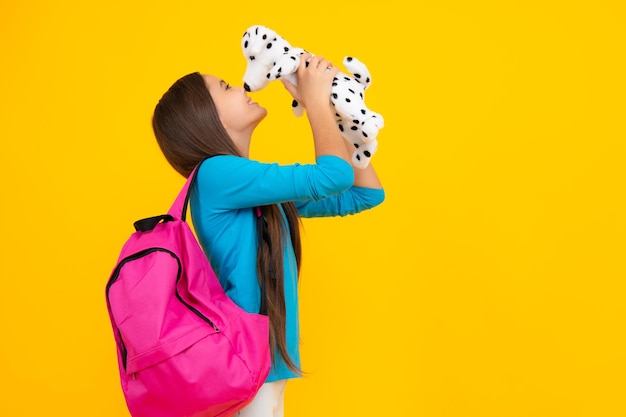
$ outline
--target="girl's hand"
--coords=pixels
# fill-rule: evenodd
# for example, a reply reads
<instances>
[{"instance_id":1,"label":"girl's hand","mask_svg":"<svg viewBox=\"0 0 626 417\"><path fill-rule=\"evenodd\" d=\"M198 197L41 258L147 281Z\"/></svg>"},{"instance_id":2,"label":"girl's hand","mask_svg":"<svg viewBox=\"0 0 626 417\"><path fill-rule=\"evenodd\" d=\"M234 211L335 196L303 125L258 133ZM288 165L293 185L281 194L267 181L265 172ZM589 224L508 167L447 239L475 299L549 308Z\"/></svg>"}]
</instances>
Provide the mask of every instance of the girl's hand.
<instances>
[{"instance_id":1,"label":"girl's hand","mask_svg":"<svg viewBox=\"0 0 626 417\"><path fill-rule=\"evenodd\" d=\"M326 60L321 56L314 56L308 53L300 56L300 64L296 73L298 82L297 86L286 80L282 79L283 84L292 96L307 109L320 105L329 106L332 83L335 76L338 72L338 68L334 67L330 61Z\"/></svg>"},{"instance_id":2,"label":"girl's hand","mask_svg":"<svg viewBox=\"0 0 626 417\"><path fill-rule=\"evenodd\" d=\"M302 54L300 58L300 63L297 70L297 87L287 81L283 81L284 86L292 95L307 110L307 117L310 124L313 137L316 158L325 155L334 155L350 163L350 157L343 138L335 120L334 113L331 109L331 102L330 97L333 80L338 71L329 61L320 56L313 56L309 54Z\"/></svg>"}]
</instances>

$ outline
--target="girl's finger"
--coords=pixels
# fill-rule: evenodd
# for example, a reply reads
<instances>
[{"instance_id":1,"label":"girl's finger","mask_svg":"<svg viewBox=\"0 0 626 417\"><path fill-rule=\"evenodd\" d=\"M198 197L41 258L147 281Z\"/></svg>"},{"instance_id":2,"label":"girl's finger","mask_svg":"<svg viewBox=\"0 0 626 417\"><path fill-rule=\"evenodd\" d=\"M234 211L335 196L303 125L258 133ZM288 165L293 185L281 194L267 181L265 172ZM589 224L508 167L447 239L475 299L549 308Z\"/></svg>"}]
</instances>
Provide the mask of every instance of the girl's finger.
<instances>
[{"instance_id":1,"label":"girl's finger","mask_svg":"<svg viewBox=\"0 0 626 417\"><path fill-rule=\"evenodd\" d=\"M300 56L300 68L304 69L305 68L309 66L309 63L313 56L311 53L306 53Z\"/></svg>"}]
</instances>

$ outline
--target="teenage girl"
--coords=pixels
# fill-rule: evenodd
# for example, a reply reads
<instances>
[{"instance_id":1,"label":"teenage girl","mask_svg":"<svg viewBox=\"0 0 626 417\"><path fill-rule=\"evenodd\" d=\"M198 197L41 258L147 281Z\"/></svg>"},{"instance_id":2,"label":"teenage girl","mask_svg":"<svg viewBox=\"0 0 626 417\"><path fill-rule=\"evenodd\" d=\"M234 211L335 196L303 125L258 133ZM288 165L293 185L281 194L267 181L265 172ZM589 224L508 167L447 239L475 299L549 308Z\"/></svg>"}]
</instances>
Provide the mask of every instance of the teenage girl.
<instances>
[{"instance_id":1,"label":"teenage girl","mask_svg":"<svg viewBox=\"0 0 626 417\"><path fill-rule=\"evenodd\" d=\"M227 82L208 74L191 73L175 82L157 104L153 118L153 130L164 156L177 172L187 178L196 165L201 163L190 194L190 205L193 224L199 240L228 296L242 308L249 312L258 313L263 303L270 320L270 341L272 364L270 374L252 402L239 413L239 417L283 417L284 386L288 379L300 376L298 297L298 278L301 254L299 227L299 217L346 216L374 207L384 201L384 190L371 164L365 169L353 169L350 162L351 146L340 134L330 102L331 84L338 69L322 57L304 54L297 72L298 86L283 80L284 87L305 108L314 141L316 163L285 165L262 163L248 158L253 131L266 115L266 110L250 99L243 88L230 86ZM265 239L259 242L257 230L257 207L261 207ZM266 299L261 301L261 285L265 285Z\"/></svg>"}]
</instances>

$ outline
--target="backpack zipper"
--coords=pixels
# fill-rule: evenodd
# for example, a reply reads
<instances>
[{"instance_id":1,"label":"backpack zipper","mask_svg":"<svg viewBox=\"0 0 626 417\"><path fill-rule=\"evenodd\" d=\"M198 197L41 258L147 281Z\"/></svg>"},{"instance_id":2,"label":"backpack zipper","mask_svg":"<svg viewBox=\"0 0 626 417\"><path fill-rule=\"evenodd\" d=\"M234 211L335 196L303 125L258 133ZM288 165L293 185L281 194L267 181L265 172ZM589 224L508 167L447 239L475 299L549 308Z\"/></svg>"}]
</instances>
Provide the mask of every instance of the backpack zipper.
<instances>
[{"instance_id":1,"label":"backpack zipper","mask_svg":"<svg viewBox=\"0 0 626 417\"><path fill-rule=\"evenodd\" d=\"M175 286L175 295L179 301L200 318L209 324L217 334L221 330L208 318L199 311L184 300L178 291L178 283L181 277L182 267L181 262L177 255L168 249L157 247L152 247L138 252L125 258L121 261L119 263L112 274L106 287L106 301L110 308L109 292L111 287L117 280L122 267L128 262L138 259L154 252L164 252L169 254L178 262L178 271ZM117 330L121 346L122 360L124 370L126 370L127 360L127 350L119 330L116 325L116 330ZM133 373L132 378L135 379L135 373Z\"/></svg>"}]
</instances>

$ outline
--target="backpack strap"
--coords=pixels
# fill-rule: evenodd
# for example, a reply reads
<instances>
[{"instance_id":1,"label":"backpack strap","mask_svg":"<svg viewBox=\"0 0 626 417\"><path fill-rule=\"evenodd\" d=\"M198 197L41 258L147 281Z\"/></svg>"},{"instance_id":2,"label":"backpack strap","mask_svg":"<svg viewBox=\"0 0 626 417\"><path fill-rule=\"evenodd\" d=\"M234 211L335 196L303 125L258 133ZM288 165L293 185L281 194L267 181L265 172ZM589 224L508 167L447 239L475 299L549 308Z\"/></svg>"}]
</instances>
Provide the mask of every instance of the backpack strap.
<instances>
[{"instance_id":1,"label":"backpack strap","mask_svg":"<svg viewBox=\"0 0 626 417\"><path fill-rule=\"evenodd\" d=\"M166 222L175 220L171 215L167 214L165 215L161 215L143 219L139 220L134 223L135 230L141 232L147 232L152 230L161 222Z\"/></svg>"},{"instance_id":2,"label":"backpack strap","mask_svg":"<svg viewBox=\"0 0 626 417\"><path fill-rule=\"evenodd\" d=\"M176 219L179 219L186 222L186 217L189 200L190 188L192 184L195 179L200 165L204 161L201 161L192 171L188 177L184 185L173 204L169 210L168 215Z\"/></svg>"},{"instance_id":3,"label":"backpack strap","mask_svg":"<svg viewBox=\"0 0 626 417\"><path fill-rule=\"evenodd\" d=\"M255 209L255 213L257 229L258 243L259 250L264 241L269 245L271 245L271 243L267 229L267 221L265 217L262 213L261 208L257 206ZM261 288L261 294L260 307L259 314L266 316L268 316L267 302L266 293L266 282L263 276L260 280Z\"/></svg>"}]
</instances>

